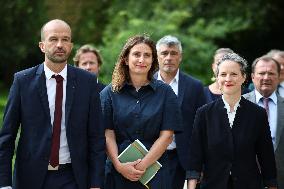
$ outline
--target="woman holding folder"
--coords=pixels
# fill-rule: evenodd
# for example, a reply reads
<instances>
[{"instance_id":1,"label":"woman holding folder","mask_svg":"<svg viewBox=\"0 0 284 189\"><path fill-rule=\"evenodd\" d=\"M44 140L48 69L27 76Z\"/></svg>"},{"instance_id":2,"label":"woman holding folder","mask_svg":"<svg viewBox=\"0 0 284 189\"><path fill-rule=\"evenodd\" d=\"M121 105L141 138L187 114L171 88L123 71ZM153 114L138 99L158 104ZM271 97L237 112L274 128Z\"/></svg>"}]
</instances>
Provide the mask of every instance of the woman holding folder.
<instances>
[{"instance_id":1,"label":"woman holding folder","mask_svg":"<svg viewBox=\"0 0 284 189\"><path fill-rule=\"evenodd\" d=\"M246 61L234 52L223 56L217 65L217 80L222 94L221 98L198 109L194 123L194 127L191 140L191 148L190 170L186 173L189 180L188 185L188 189L194 189L200 177L200 172L203 172L203 177L201 181L201 189L257 189L262 188L262 185L269 188L276 188L276 169L273 148L267 116L265 110L257 105L241 97L241 87L246 78L245 70L247 66Z\"/></svg>"},{"instance_id":2,"label":"woman holding folder","mask_svg":"<svg viewBox=\"0 0 284 189\"><path fill-rule=\"evenodd\" d=\"M157 55L154 42L149 37L142 35L138 35L128 39L121 52L112 75L112 83L101 92L101 99L104 122L106 129L105 133L106 139L107 154L112 164L108 170L105 188L114 189L142 189L146 187L138 181L148 167L158 160L163 166L149 183L148 186L152 189L167 189L169 185L167 178L168 173L167 166L167 158L165 152L167 147L172 141L174 131L179 131L181 126L181 117L176 95L168 85L154 79L153 75L156 71L158 67ZM118 155L130 144L137 138L145 145L149 152L143 159L139 159L133 162L121 163L118 159Z\"/></svg>"}]
</instances>

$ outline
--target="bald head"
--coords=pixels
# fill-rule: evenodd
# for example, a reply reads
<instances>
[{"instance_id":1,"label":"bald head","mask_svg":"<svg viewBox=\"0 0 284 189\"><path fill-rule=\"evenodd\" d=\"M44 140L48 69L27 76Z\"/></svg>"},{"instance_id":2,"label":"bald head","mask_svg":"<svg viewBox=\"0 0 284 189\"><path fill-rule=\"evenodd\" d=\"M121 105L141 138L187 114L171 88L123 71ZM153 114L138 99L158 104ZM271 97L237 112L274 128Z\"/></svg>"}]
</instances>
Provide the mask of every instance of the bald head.
<instances>
[{"instance_id":1,"label":"bald head","mask_svg":"<svg viewBox=\"0 0 284 189\"><path fill-rule=\"evenodd\" d=\"M53 30L54 28L58 28L58 26L63 27L65 27L70 34L71 37L71 29L69 25L64 21L59 19L55 19L53 20L52 20L43 25L41 29L41 41L44 41L46 37L46 32L50 30Z\"/></svg>"}]
</instances>

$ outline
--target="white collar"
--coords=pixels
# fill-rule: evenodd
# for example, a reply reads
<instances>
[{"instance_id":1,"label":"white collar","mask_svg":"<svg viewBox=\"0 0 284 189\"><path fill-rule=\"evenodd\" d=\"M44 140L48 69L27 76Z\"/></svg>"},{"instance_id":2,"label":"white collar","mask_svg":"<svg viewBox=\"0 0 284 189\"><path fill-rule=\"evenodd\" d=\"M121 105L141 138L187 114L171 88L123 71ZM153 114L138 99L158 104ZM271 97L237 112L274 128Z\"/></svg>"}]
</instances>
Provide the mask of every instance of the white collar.
<instances>
[{"instance_id":1,"label":"white collar","mask_svg":"<svg viewBox=\"0 0 284 189\"><path fill-rule=\"evenodd\" d=\"M269 98L275 103L273 104L277 104L277 96L275 92L275 91L267 98ZM255 90L256 103L260 103L258 102L262 100L261 99L263 96L255 89Z\"/></svg>"},{"instance_id":2,"label":"white collar","mask_svg":"<svg viewBox=\"0 0 284 189\"><path fill-rule=\"evenodd\" d=\"M178 83L179 79L179 69L178 69L176 74L172 81L169 83L176 82ZM158 74L157 80L160 80L164 82L164 81L161 76L160 70L159 69Z\"/></svg>"},{"instance_id":3,"label":"white collar","mask_svg":"<svg viewBox=\"0 0 284 189\"><path fill-rule=\"evenodd\" d=\"M67 63L65 66L63 70L59 73L55 73L47 67L45 63L44 64L44 69L45 75L48 80L51 79L52 75L61 75L64 79L65 81L67 78Z\"/></svg>"},{"instance_id":4,"label":"white collar","mask_svg":"<svg viewBox=\"0 0 284 189\"><path fill-rule=\"evenodd\" d=\"M226 108L228 114L230 111L230 106L226 101L224 98L223 94L222 96L222 99L225 105L224 108ZM241 96L234 106L233 111L234 109L234 113L240 105L239 102L240 104Z\"/></svg>"}]
</instances>

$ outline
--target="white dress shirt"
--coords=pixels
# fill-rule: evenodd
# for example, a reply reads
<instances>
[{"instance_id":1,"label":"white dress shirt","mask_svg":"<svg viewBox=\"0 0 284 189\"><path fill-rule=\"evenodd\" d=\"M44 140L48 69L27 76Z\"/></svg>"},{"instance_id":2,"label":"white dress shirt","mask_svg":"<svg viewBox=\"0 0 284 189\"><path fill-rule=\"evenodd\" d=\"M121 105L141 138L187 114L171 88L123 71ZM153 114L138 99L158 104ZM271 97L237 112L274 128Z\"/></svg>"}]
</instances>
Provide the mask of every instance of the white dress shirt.
<instances>
[{"instance_id":1,"label":"white dress shirt","mask_svg":"<svg viewBox=\"0 0 284 189\"><path fill-rule=\"evenodd\" d=\"M169 84L173 90L176 95L178 96L178 88L179 74L179 70L178 70L175 76L171 82ZM167 150L172 150L176 148L175 135L173 135L173 140L169 145L167 148ZM158 75L157 80L160 80L164 82L164 81L161 76L160 73L160 71L158 71Z\"/></svg>"},{"instance_id":2,"label":"white dress shirt","mask_svg":"<svg viewBox=\"0 0 284 189\"><path fill-rule=\"evenodd\" d=\"M234 106L233 111L230 110L230 106L226 101L223 96L222 94L222 99L225 105L224 108L226 109L228 118L229 120L230 127L232 128L236 113L238 106L239 108L239 103L241 99L241 96L240 98L236 103Z\"/></svg>"},{"instance_id":3,"label":"white dress shirt","mask_svg":"<svg viewBox=\"0 0 284 189\"><path fill-rule=\"evenodd\" d=\"M277 111L277 96L275 92L273 92L269 98L270 98L268 105L269 107L269 114L268 118L271 134L273 145L275 147L276 132L277 124L277 116L278 118ZM264 105L262 99L263 96L256 90L255 89L256 102L259 106L264 107Z\"/></svg>"},{"instance_id":4,"label":"white dress shirt","mask_svg":"<svg viewBox=\"0 0 284 189\"><path fill-rule=\"evenodd\" d=\"M63 90L62 109L61 130L60 137L59 161L59 164L62 164L71 163L71 160L70 153L67 141L66 133L65 120L65 111L66 95L67 75L67 64L65 67L61 72L57 74L52 71L44 64L44 68L46 79L46 83L47 91L49 106L51 121L51 125L53 125L54 118L55 104L56 86L56 82L55 78L52 78L52 75L60 75L64 78L63 83Z\"/></svg>"}]
</instances>

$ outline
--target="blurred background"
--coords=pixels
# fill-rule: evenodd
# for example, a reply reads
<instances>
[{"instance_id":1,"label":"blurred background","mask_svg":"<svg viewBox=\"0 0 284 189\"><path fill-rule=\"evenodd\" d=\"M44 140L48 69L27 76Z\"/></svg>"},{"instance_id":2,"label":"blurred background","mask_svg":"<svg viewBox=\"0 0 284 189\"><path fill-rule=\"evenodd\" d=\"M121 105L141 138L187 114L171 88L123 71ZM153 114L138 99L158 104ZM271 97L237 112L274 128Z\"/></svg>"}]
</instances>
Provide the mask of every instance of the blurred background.
<instances>
[{"instance_id":1,"label":"blurred background","mask_svg":"<svg viewBox=\"0 0 284 189\"><path fill-rule=\"evenodd\" d=\"M0 14L0 113L4 107L7 94L15 72L38 64L42 63L44 58L38 47L41 26L49 20L57 18L65 20L72 28L75 47L68 63L73 64L72 60L76 48L86 43L91 43L99 49L103 57L103 64L99 79L106 84L110 82L112 71L118 55L125 41L130 35L147 33L156 41L164 35L169 34L177 36L183 43L183 53L182 70L198 78L207 86L212 76L211 66L213 53L218 47L229 47L241 55L251 63L255 58L260 56L272 49L279 49L284 50L284 0L256 0L252 1L242 0L155 0L151 1L147 0L62 0L13 0L7 1L1 0Z\"/></svg>"}]
</instances>

